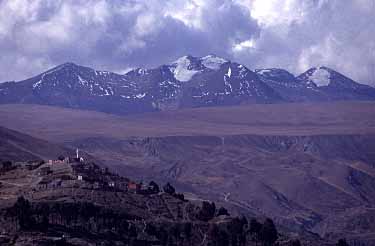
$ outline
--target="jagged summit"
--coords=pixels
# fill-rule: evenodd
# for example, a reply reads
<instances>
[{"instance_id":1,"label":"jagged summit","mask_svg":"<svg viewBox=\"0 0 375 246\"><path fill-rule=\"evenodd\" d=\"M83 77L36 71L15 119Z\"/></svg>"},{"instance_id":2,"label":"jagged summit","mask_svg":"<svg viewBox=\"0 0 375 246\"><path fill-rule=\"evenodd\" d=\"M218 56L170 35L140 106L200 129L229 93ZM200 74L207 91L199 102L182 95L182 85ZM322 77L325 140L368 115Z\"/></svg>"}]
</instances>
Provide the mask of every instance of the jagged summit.
<instances>
[{"instance_id":1,"label":"jagged summit","mask_svg":"<svg viewBox=\"0 0 375 246\"><path fill-rule=\"evenodd\" d=\"M348 77L328 67L324 66L316 66L318 67L313 67L309 69L305 72L298 76L297 79L302 82L310 85L316 87L324 87L328 86L343 87L352 88L365 87L369 87L354 81Z\"/></svg>"},{"instance_id":2,"label":"jagged summit","mask_svg":"<svg viewBox=\"0 0 375 246\"><path fill-rule=\"evenodd\" d=\"M184 56L179 58L171 64L171 71L174 75L177 80L185 82L190 80L195 74L201 71L205 68L200 61L199 58L194 57L189 55L190 56Z\"/></svg>"},{"instance_id":3,"label":"jagged summit","mask_svg":"<svg viewBox=\"0 0 375 246\"><path fill-rule=\"evenodd\" d=\"M292 82L296 80L295 76L291 73L284 69L276 68L269 68L267 69L255 69L255 72L262 77L269 80L283 81L288 82Z\"/></svg>"},{"instance_id":4,"label":"jagged summit","mask_svg":"<svg viewBox=\"0 0 375 246\"><path fill-rule=\"evenodd\" d=\"M225 59L212 54L202 57L196 57L189 55L183 56L179 58L170 64L172 72L177 80L185 82L191 80L194 75L198 73L204 72L206 70L219 70L222 65L229 61Z\"/></svg>"},{"instance_id":5,"label":"jagged summit","mask_svg":"<svg viewBox=\"0 0 375 246\"><path fill-rule=\"evenodd\" d=\"M219 69L222 64L229 62L229 61L223 58L210 54L212 55L208 55L201 58L201 60L204 66L211 69Z\"/></svg>"},{"instance_id":6,"label":"jagged summit","mask_svg":"<svg viewBox=\"0 0 375 246\"><path fill-rule=\"evenodd\" d=\"M183 56L168 64L161 65L155 68L137 68L123 74L97 70L70 62L64 63L34 77L15 83L0 83L0 103L26 103L52 105L102 111L119 114L139 113L182 108L237 105L245 103L268 103L348 100L375 100L375 88L358 83L332 69L323 66L311 68L297 77L284 69L274 68L252 70L243 65L215 55L211 54L205 56L197 57L190 55Z\"/></svg>"},{"instance_id":7,"label":"jagged summit","mask_svg":"<svg viewBox=\"0 0 375 246\"><path fill-rule=\"evenodd\" d=\"M298 76L298 80L302 81L308 85L316 87L327 86L330 84L331 80L331 74L335 72L331 69L324 66L320 66L318 67L314 67L309 69L305 72L302 74Z\"/></svg>"}]
</instances>

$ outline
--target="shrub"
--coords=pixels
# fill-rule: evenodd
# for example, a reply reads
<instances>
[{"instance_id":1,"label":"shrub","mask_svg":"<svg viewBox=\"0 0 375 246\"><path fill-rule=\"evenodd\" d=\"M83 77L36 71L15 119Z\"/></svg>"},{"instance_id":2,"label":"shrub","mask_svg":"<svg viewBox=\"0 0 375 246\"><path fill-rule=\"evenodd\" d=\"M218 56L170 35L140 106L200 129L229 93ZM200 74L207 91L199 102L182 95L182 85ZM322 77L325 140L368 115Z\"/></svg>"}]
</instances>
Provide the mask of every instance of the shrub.
<instances>
[{"instance_id":1,"label":"shrub","mask_svg":"<svg viewBox=\"0 0 375 246\"><path fill-rule=\"evenodd\" d=\"M203 201L202 204L202 206L198 214L198 219L203 221L207 221L211 220L214 216L216 211L216 206L214 202L210 203L206 201Z\"/></svg>"},{"instance_id":2,"label":"shrub","mask_svg":"<svg viewBox=\"0 0 375 246\"><path fill-rule=\"evenodd\" d=\"M10 161L3 161L2 164L2 169L6 171L11 170L13 166L12 162Z\"/></svg>"},{"instance_id":3,"label":"shrub","mask_svg":"<svg viewBox=\"0 0 375 246\"><path fill-rule=\"evenodd\" d=\"M266 245L271 245L278 239L278 235L277 230L272 220L268 218L267 218L262 226L260 231L259 234L259 239Z\"/></svg>"},{"instance_id":4,"label":"shrub","mask_svg":"<svg viewBox=\"0 0 375 246\"><path fill-rule=\"evenodd\" d=\"M301 244L299 240L297 239L291 241L291 246L301 246Z\"/></svg>"},{"instance_id":5,"label":"shrub","mask_svg":"<svg viewBox=\"0 0 375 246\"><path fill-rule=\"evenodd\" d=\"M156 182L152 181L149 183L149 191L152 193L159 193L160 190L159 187Z\"/></svg>"},{"instance_id":6,"label":"shrub","mask_svg":"<svg viewBox=\"0 0 375 246\"><path fill-rule=\"evenodd\" d=\"M184 196L184 194L180 193L175 193L173 196L178 199L184 201L185 201Z\"/></svg>"},{"instance_id":7,"label":"shrub","mask_svg":"<svg viewBox=\"0 0 375 246\"><path fill-rule=\"evenodd\" d=\"M227 210L228 209L223 208L225 207L220 207L218 210L216 217L217 216L225 215L229 216L230 215Z\"/></svg>"},{"instance_id":8,"label":"shrub","mask_svg":"<svg viewBox=\"0 0 375 246\"><path fill-rule=\"evenodd\" d=\"M29 229L35 224L33 219L32 216L32 211L31 206L29 201L27 200L22 196L17 199L17 200L15 204L10 208L10 212L17 218L18 222L19 225L22 230L25 229Z\"/></svg>"},{"instance_id":9,"label":"shrub","mask_svg":"<svg viewBox=\"0 0 375 246\"><path fill-rule=\"evenodd\" d=\"M175 193L175 188L168 182L167 184L163 186L163 191L166 193L171 194L171 195Z\"/></svg>"},{"instance_id":10,"label":"shrub","mask_svg":"<svg viewBox=\"0 0 375 246\"><path fill-rule=\"evenodd\" d=\"M349 245L346 240L347 239L339 239L336 245L339 246L349 246Z\"/></svg>"}]
</instances>

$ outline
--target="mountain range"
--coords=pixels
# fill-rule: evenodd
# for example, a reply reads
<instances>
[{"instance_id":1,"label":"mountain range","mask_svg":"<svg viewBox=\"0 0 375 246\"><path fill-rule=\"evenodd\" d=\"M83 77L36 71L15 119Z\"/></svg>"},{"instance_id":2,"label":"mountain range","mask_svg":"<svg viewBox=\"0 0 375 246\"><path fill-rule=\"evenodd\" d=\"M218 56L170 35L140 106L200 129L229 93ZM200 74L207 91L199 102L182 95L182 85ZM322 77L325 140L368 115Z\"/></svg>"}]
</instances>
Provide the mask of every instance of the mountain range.
<instances>
[{"instance_id":1,"label":"mountain range","mask_svg":"<svg viewBox=\"0 0 375 246\"><path fill-rule=\"evenodd\" d=\"M97 70L72 63L65 63L29 79L16 82L5 82L0 84L0 104L14 103L31 104L39 104L81 109L86 109L118 114L125 114L162 111L171 109L236 105L258 103L315 102L320 102L350 100L375 100L375 88L361 84L325 66L311 68L299 76L295 76L286 70L273 68L252 70L241 64L212 55L202 57L184 56L171 63L151 69L137 68L123 74Z\"/></svg>"}]
</instances>

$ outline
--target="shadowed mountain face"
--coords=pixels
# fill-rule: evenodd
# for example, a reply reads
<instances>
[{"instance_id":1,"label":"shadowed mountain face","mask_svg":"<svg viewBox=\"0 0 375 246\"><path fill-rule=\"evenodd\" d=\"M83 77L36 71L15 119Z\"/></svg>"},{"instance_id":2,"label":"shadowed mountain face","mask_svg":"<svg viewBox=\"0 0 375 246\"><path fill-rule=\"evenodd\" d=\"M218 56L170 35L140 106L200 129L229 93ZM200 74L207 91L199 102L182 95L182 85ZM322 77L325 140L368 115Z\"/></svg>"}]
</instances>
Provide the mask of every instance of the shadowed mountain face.
<instances>
[{"instance_id":1,"label":"shadowed mountain face","mask_svg":"<svg viewBox=\"0 0 375 246\"><path fill-rule=\"evenodd\" d=\"M40 160L44 160L49 159L56 158L60 155L69 153L68 149L55 144L52 144L46 141L35 138L28 135L5 128L0 126L0 160L7 161L17 161Z\"/></svg>"},{"instance_id":2,"label":"shadowed mountain face","mask_svg":"<svg viewBox=\"0 0 375 246\"><path fill-rule=\"evenodd\" d=\"M63 64L32 78L17 82L8 82L0 84L0 103L18 103L51 105L81 109L86 109L119 114L125 114L160 111L171 109L212 106L222 106L259 103L304 102L347 100L375 100L375 88L360 84L331 69L324 67L312 68L297 77L284 70L278 69L262 69L253 71L242 65L213 55L203 57L184 56L174 62L151 69L143 69L139 68L122 75L110 72L100 71L70 63Z\"/></svg>"}]
</instances>

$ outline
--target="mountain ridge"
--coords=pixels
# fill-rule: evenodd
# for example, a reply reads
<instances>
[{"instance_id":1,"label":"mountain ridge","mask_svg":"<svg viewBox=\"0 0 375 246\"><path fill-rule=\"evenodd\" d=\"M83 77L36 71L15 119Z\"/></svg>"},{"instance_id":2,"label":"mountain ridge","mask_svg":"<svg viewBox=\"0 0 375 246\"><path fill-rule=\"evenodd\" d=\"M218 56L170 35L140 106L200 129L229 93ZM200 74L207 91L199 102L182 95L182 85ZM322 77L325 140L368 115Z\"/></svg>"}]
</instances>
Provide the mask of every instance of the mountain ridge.
<instances>
[{"instance_id":1,"label":"mountain ridge","mask_svg":"<svg viewBox=\"0 0 375 246\"><path fill-rule=\"evenodd\" d=\"M313 67L300 75L296 76L286 70L273 68L252 70L241 64L213 55L198 57L188 55L179 58L173 62L153 68L137 68L122 74L106 71L100 71L70 62L62 64L33 77L17 82L8 82L0 84L0 104L16 103L37 104L92 110L118 114L128 114L161 111L174 109L217 106L224 106L259 103L312 102L350 100L375 100L375 88L360 84L338 72L326 67Z\"/></svg>"}]
</instances>

